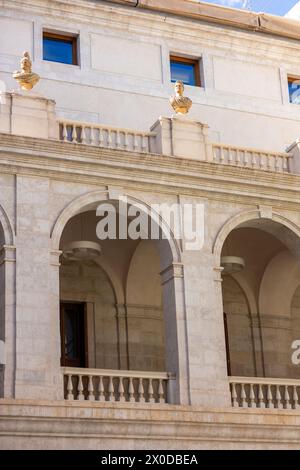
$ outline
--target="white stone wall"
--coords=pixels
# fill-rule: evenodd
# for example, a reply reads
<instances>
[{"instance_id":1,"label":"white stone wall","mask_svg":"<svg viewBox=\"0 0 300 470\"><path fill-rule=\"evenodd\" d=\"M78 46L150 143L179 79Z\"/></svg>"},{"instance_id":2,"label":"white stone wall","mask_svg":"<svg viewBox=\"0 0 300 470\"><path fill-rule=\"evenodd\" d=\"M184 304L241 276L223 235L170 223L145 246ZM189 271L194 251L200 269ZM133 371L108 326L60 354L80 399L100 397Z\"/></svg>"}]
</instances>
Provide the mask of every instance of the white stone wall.
<instances>
[{"instance_id":1,"label":"white stone wall","mask_svg":"<svg viewBox=\"0 0 300 470\"><path fill-rule=\"evenodd\" d=\"M18 7L9 3L1 10L0 45L0 71L1 89L14 89L16 85L11 75L19 66L19 58L24 49L28 49L33 58L34 69L42 78L34 90L56 100L59 116L77 120L97 122L117 126L147 130L160 115L169 115L171 111L168 100L173 88L170 81L169 53L203 59L203 88L186 87L186 94L192 98L194 103L190 116L210 125L213 140L239 145L282 151L299 137L300 107L289 103L287 79L287 74L299 75L300 46L297 41L248 32L181 18L167 17L167 22L161 14L126 8L102 2L83 2L78 0L71 5L53 2L47 6L47 17L39 1L18 2ZM79 34L79 66L42 61L42 29Z\"/></svg>"}]
</instances>

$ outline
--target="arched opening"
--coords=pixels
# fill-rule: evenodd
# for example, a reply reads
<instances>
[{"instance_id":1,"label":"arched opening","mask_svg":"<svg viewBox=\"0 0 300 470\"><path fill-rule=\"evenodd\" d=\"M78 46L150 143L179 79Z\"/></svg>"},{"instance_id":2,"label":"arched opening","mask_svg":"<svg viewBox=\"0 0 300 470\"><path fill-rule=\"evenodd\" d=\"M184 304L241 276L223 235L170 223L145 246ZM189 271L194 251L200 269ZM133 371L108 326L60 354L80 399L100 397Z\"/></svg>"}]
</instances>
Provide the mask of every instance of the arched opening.
<instances>
[{"instance_id":1,"label":"arched opening","mask_svg":"<svg viewBox=\"0 0 300 470\"><path fill-rule=\"evenodd\" d=\"M0 398L4 397L4 373L5 369L4 362L4 358L1 357L4 353L5 335L5 274L4 265L2 262L0 267ZM3 228L0 222L0 252L2 252L5 244L5 238Z\"/></svg>"},{"instance_id":2,"label":"arched opening","mask_svg":"<svg viewBox=\"0 0 300 470\"><path fill-rule=\"evenodd\" d=\"M299 372L292 364L292 343L300 331L299 309L300 263L300 240L298 234L279 222L269 219L260 218L242 222L230 231L224 239L221 254L221 262L229 256L237 257L243 260L240 265L234 268L224 264L225 268L222 277L223 310L226 315L226 323L225 334L228 338L227 357L230 363L230 376L280 378L286 379L299 377Z\"/></svg>"},{"instance_id":3,"label":"arched opening","mask_svg":"<svg viewBox=\"0 0 300 470\"><path fill-rule=\"evenodd\" d=\"M52 238L52 248L61 250L60 263L60 301L61 363L65 372L65 396L72 395L76 387L76 399L80 399L81 380L86 400L89 387L95 388L94 377L89 379L89 372L78 372L75 386L73 381L74 368L91 369L97 376L96 369L102 371L105 389L105 400L109 399L109 393L113 394L118 401L125 392L126 400L130 402L130 389L132 376L135 398L146 390L143 397L139 396L137 401L165 400L167 388L172 396L168 401L179 402L179 355L177 342L176 307L173 267L173 262L178 263L180 252L175 241L161 236L156 240L151 240L151 228L158 222L152 221L146 206L138 205L139 211L148 222L147 229L143 226L139 238L122 237L119 229L124 217L124 207L120 210L118 200L109 200L94 193L75 202L62 213L53 229ZM116 235L105 239L99 239L97 229L99 222L104 220L110 211L116 215ZM101 252L86 258L83 253L74 255L74 251L70 250L71 243L80 241L100 244ZM97 208L101 202L111 205L104 215L97 215ZM101 399L101 383L97 380L98 394L96 399ZM136 216L130 215L126 219L127 228ZM134 207L134 201L126 202L126 210ZM168 381L171 374L174 379L170 390ZM112 382L105 382L106 378L114 373ZM158 217L160 230L162 221ZM121 391L126 384L126 392Z\"/></svg>"},{"instance_id":4,"label":"arched opening","mask_svg":"<svg viewBox=\"0 0 300 470\"><path fill-rule=\"evenodd\" d=\"M165 352L160 259L155 243L150 240L131 240L109 239L98 241L96 228L99 217L91 210L76 215L69 220L63 232L60 245L62 251L60 273L61 330L62 342L62 366L80 367L153 371L165 371ZM76 259L66 257L64 253L65 247L77 240L86 240L99 243L101 247L101 254L90 259L84 257ZM121 290L117 299L116 289Z\"/></svg>"}]
</instances>

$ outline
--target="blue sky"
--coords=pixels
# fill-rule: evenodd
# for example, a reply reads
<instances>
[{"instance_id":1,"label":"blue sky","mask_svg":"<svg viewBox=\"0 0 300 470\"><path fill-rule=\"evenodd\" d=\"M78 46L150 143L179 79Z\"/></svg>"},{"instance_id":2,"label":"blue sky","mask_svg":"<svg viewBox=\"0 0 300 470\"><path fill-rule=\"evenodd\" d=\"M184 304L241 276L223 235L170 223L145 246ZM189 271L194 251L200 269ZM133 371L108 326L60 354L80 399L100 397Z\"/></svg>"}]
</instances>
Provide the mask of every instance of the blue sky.
<instances>
[{"instance_id":1,"label":"blue sky","mask_svg":"<svg viewBox=\"0 0 300 470\"><path fill-rule=\"evenodd\" d=\"M283 15L293 7L299 0L252 0L252 11L266 12L277 15ZM242 0L202 0L208 3L214 3L223 5L228 6L241 8L245 2Z\"/></svg>"}]
</instances>

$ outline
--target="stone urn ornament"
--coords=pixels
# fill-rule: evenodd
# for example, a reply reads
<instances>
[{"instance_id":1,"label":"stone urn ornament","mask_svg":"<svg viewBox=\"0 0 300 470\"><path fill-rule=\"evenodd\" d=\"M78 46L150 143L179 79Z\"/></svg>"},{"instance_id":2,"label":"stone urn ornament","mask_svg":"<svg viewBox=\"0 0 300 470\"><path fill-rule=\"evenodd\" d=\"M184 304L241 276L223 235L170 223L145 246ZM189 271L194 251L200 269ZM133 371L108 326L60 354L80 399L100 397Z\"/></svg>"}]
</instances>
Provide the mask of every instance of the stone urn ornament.
<instances>
[{"instance_id":1,"label":"stone urn ornament","mask_svg":"<svg viewBox=\"0 0 300 470\"><path fill-rule=\"evenodd\" d=\"M21 67L21 71L16 71L13 73L13 77L19 84L22 90L31 90L38 82L40 78L38 74L32 72L32 63L30 57L29 52L25 51L22 58L20 62Z\"/></svg>"},{"instance_id":2,"label":"stone urn ornament","mask_svg":"<svg viewBox=\"0 0 300 470\"><path fill-rule=\"evenodd\" d=\"M190 98L186 97L183 96L184 89L184 85L182 81L176 81L175 85L174 86L175 91L175 95L170 98L170 103L174 110L175 110L176 114L183 115L187 114L189 111L192 105L192 101Z\"/></svg>"}]
</instances>

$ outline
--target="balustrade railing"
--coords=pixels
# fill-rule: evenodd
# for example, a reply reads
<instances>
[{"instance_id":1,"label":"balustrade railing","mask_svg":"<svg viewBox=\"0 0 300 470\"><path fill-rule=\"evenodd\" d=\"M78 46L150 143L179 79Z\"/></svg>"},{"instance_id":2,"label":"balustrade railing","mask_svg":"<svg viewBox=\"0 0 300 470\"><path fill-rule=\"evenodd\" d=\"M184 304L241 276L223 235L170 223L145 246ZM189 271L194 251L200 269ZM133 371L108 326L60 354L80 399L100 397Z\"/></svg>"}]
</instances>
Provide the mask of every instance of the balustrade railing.
<instances>
[{"instance_id":1,"label":"balustrade railing","mask_svg":"<svg viewBox=\"0 0 300 470\"><path fill-rule=\"evenodd\" d=\"M286 153L268 152L255 149L239 147L223 144L217 144L213 143L213 162L221 164L253 168L263 170L283 173L284 172L289 172L289 159L292 158L290 154Z\"/></svg>"},{"instance_id":2,"label":"balustrade railing","mask_svg":"<svg viewBox=\"0 0 300 470\"><path fill-rule=\"evenodd\" d=\"M122 128L117 128L109 126L87 123L78 122L67 120L59 120L59 139L65 142L77 143L113 149L117 149L145 153L150 152L150 139L156 136L156 134L152 132L145 132Z\"/></svg>"},{"instance_id":3,"label":"balustrade railing","mask_svg":"<svg viewBox=\"0 0 300 470\"><path fill-rule=\"evenodd\" d=\"M130 151L142 153L156 153L162 147L157 141L158 135L154 132L147 132L124 128L119 128L103 125L59 119L59 137L60 141L89 145L97 147ZM256 169L280 173L290 173L290 166L289 159L293 158L292 154L281 152L269 152L262 150L244 147L239 147L225 144L208 142L207 145L213 149L206 155L213 155L206 158L215 163Z\"/></svg>"},{"instance_id":4,"label":"balustrade railing","mask_svg":"<svg viewBox=\"0 0 300 470\"><path fill-rule=\"evenodd\" d=\"M285 409L300 409L300 380L279 379L259 378L233 377L229 377L232 405L233 407L252 408Z\"/></svg>"},{"instance_id":5,"label":"balustrade railing","mask_svg":"<svg viewBox=\"0 0 300 470\"><path fill-rule=\"evenodd\" d=\"M64 377L64 394L66 400L77 400L81 401L86 400L90 401L109 402L156 403L168 403L168 389L169 381L175 378L172 374L155 372L145 372L97 369L72 368L64 367L62 369Z\"/></svg>"}]
</instances>

